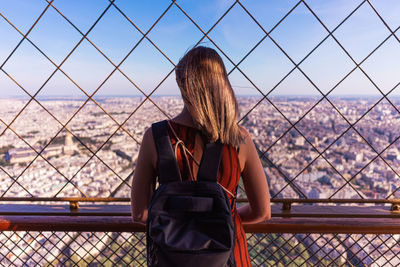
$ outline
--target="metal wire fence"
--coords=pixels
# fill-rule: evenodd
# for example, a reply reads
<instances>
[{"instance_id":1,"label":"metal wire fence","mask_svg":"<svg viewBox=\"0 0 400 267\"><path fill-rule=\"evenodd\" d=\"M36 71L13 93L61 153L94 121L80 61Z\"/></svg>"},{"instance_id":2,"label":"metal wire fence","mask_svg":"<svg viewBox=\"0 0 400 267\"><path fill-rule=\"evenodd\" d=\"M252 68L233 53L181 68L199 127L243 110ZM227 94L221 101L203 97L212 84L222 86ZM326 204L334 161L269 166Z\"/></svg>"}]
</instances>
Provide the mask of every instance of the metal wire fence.
<instances>
[{"instance_id":1,"label":"metal wire fence","mask_svg":"<svg viewBox=\"0 0 400 267\"><path fill-rule=\"evenodd\" d=\"M21 28L0 9L3 24L9 26L20 39L0 64L0 71L16 89L24 93L27 99L3 103L7 110L0 118L0 152L5 155L0 161L0 170L2 179L1 196L50 197L76 196L93 197L128 197L130 188L129 180L134 170L135 159L145 127L153 121L170 118L180 110L182 102L175 97L163 98L156 95L173 75L177 59L153 40L151 34L169 13L180 14L202 36L192 45L198 45L204 42L218 50L228 67L230 78L238 74L247 86L233 86L236 91L256 92L257 96L239 97L240 111L239 123L245 126L253 135L271 187L271 196L277 198L396 198L400 188L399 101L393 95L400 82L396 74L388 78L395 80L390 88L383 87L376 77L364 66L390 43L399 51L398 25L389 24L386 17L378 11L373 1L367 0L360 1L332 28L309 0L296 1L273 25L266 27L244 1L233 1L208 28L199 19L192 17L182 1L170 1L149 27L141 27L124 10L118 1L109 0L88 29L83 30L67 16L54 0L43 0L46 7L27 30ZM3 256L2 265L68 265L125 264L144 265L143 234L111 233L79 233L16 232L2 234L0 252ZM398 237L378 235L263 235L253 234L248 236L253 264L262 266L289 265L357 265L398 266L397 247ZM31 33L48 12L53 12L69 25L80 38L62 60L58 60L31 38ZM120 60L107 54L90 34L109 11L119 17L141 36ZM261 34L260 38L239 57L226 50L213 34L226 17L234 12L241 12ZM279 29L297 13L306 13L322 30L322 37L300 57L279 39ZM376 41L363 56L349 48L336 36L357 14L366 11L379 23L383 38ZM157 74L160 78L152 88L145 88L127 71L121 67L145 41L168 66L166 74ZM90 90L68 72L67 64L84 43L97 51L110 67L110 71ZM41 58L53 67L37 88L30 88L7 67L26 44L31 45ZM306 63L329 42L347 59L351 67L341 73L329 86L323 85L308 69ZM268 42L289 64L288 70L267 86L257 80L245 62ZM79 100L66 103L61 100L50 102L40 98L43 91L56 77L62 77L84 96ZM114 76L122 79L141 96L127 100L100 98L101 90ZM379 97L343 99L334 95L354 76L358 77L376 92ZM279 95L280 87L295 75L318 95L300 98ZM104 121L103 130L98 129L98 121ZM107 178L107 184L96 177ZM68 156L68 162L60 155ZM332 66L337 70L343 66ZM245 195L242 189L238 195Z\"/></svg>"},{"instance_id":2,"label":"metal wire fence","mask_svg":"<svg viewBox=\"0 0 400 267\"><path fill-rule=\"evenodd\" d=\"M143 233L107 233L85 232L81 233L67 232L6 232L2 234L1 266L121 266L146 266L145 237ZM247 234L252 266L397 266L400 261L398 256L399 250L399 235L373 235L317 234Z\"/></svg>"},{"instance_id":3,"label":"metal wire fence","mask_svg":"<svg viewBox=\"0 0 400 267\"><path fill-rule=\"evenodd\" d=\"M46 7L26 33L17 27L11 19L0 13L2 19L20 35L20 40L1 64L1 71L22 91L29 97L28 101L20 103L10 117L0 118L3 125L1 135L5 141L18 137L14 142L23 150L12 150L13 145L1 147L4 152L11 152L8 162L5 158L0 167L3 175L7 178L7 187L2 190L2 196L12 196L14 192L27 196L63 196L67 194L86 196L109 196L115 194L112 189L125 187L125 191L129 190L129 162L136 153L143 131L134 122L141 118L147 119L145 114L151 110L153 115L149 120L169 118L177 112L182 103L177 100L178 105L166 105L154 95L173 74L175 61L149 38L149 34L172 9L178 10L202 35L196 46L205 40L219 51L231 68L229 74L240 73L251 87L244 90L256 89L259 97L241 99L241 113L239 123L254 129L253 133L262 133L255 137L263 163L270 177L278 177L271 183L277 185L273 190L273 196L306 198L313 193L309 191L311 184L305 182L304 174L315 169L323 169L331 179L320 184L331 187L330 194L319 196L323 198L339 198L346 196L365 198L393 198L399 188L398 159L397 152L399 136L397 130L396 117L399 112L396 99L388 96L398 87L398 82L389 90L383 90L363 68L363 64L390 40L395 42L398 48L399 39L396 33L399 27L392 29L370 1L361 1L331 30L306 1L298 1L271 29L266 29L241 1L234 1L207 31L186 12L179 1L171 1L147 31L140 29L130 17L118 6L118 2L111 1L87 31L83 32L51 1L46 1ZM30 39L30 33L48 10L58 13L79 35L80 39L59 65L42 49ZM140 38L120 62L113 62L88 36L107 12L112 10L140 34ZM234 60L211 36L216 27L234 10L242 11L263 34L262 38L238 60ZM324 37L300 60L292 56L276 41L280 35L273 33L296 12L306 12L326 31ZM383 40L377 40L377 46L357 61L334 34L346 25L362 9L368 9L379 21L386 36ZM171 69L150 92L140 87L120 66L144 40L148 41L161 56L170 63ZM63 66L83 42L87 41L112 67L112 72L90 93L63 70ZM240 66L268 39L294 66L271 88L262 88L249 77L253 76ZM321 88L301 66L329 40L353 63L353 67L330 88ZM38 89L26 88L7 69L7 64L26 41L33 46L55 69ZM62 75L84 94L83 100L71 109L51 107L39 98L41 92L57 73ZM113 104L94 97L116 72L143 96L133 102L134 110L118 109ZM342 101L330 96L355 72L360 72L381 97L364 100ZM295 73L301 75L319 96L301 98L296 101L274 95L281 85ZM113 188L94 190L81 184L81 175L94 164L101 167L112 180ZM25 177L44 166L57 180L46 193L30 189ZM61 150L56 148L68 134L78 145L80 150L70 157L72 162L81 162L72 170L65 170L63 164L54 159ZM21 130L28 122L28 114L36 111L50 123L52 130L46 133L47 139L35 143L30 137L40 133L38 123L29 134ZM119 136L127 143L132 141L132 149L127 151L122 173L119 168L120 164L111 164L105 152ZM385 170L392 182L377 193L367 189L362 183L368 181L373 165ZM107 120L108 132L100 138L90 129L100 119ZM354 144L362 155L355 158L349 151L350 144ZM318 117L318 112L329 114L328 127L324 118ZM18 156L23 159L17 167L10 166L10 158L18 163ZM376 121L384 121L377 128L370 125ZM271 134L268 127L281 126ZM289 160L282 164L282 155L288 155ZM387 133L389 125L394 123L394 130ZM364 108L350 109L356 104ZM346 162L338 164L343 157ZM273 115L266 118L265 113ZM31 155L24 158L23 153Z\"/></svg>"}]
</instances>

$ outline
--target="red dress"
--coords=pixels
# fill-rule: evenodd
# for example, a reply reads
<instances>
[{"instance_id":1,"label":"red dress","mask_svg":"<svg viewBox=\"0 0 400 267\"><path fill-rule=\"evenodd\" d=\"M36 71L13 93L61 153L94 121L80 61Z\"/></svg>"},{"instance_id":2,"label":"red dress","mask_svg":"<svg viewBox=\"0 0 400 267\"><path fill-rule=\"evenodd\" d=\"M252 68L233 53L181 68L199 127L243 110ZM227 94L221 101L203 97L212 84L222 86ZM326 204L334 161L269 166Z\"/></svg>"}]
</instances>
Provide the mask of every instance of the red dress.
<instances>
[{"instance_id":1,"label":"red dress","mask_svg":"<svg viewBox=\"0 0 400 267\"><path fill-rule=\"evenodd\" d=\"M236 148L230 145L224 145L218 177L218 182L236 196L236 192L241 174L241 170L238 155ZM241 220L237 212L236 205L233 205L233 197L228 194L232 208L232 213L235 224L235 259L238 267L251 267L247 244L247 240L243 229ZM190 127L170 121L170 123L178 137L183 141L186 147L191 152L189 153L194 154L195 135L200 132L200 131L195 128ZM180 145L177 154L177 162L183 179L188 179L190 176L187 164L184 163L182 147ZM169 130L172 145L174 149L177 141L173 132ZM194 161L189 155L188 159L192 170L193 169Z\"/></svg>"}]
</instances>

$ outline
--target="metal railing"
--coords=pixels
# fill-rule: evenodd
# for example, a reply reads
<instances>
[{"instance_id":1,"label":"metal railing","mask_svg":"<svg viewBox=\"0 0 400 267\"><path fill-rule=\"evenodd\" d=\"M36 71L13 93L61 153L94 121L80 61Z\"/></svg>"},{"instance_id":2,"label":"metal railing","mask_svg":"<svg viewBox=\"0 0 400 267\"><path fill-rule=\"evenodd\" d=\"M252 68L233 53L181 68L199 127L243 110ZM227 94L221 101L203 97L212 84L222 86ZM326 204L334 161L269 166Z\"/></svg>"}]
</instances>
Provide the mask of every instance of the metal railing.
<instances>
[{"instance_id":1,"label":"metal railing","mask_svg":"<svg viewBox=\"0 0 400 267\"><path fill-rule=\"evenodd\" d=\"M12 180L9 189L16 183L30 196L34 196L19 182L20 178L38 158L45 161L67 182L54 194L55 198L67 185L72 185L81 196L87 196L75 182L77 174L93 160L100 162L116 177L124 184L129 185L127 177L123 177L105 162L98 154L115 135L120 132L130 137L133 142L139 143L138 137L125 127L128 120L147 102L153 104L165 117L170 118L169 112L160 107L158 103L152 99L153 94L173 72L175 63L147 36L171 8L177 8L203 35L197 43L199 44L206 39L233 65L229 75L237 69L260 94L261 98L241 116L239 122L243 122L252 112L263 104L268 103L279 116L288 127L270 144L264 149L260 149L260 157L265 160L276 173L283 177L287 184L274 194L277 196L289 186L294 190L299 197L306 198L306 194L297 186L295 182L301 174L315 162L322 159L344 183L333 193L331 197L346 186L350 186L362 199L363 197L351 182L375 160L380 159L395 175L399 176L398 172L383 155L400 137L395 136L379 150L356 126L359 122L377 106L384 101L394 110L398 113L398 108L388 96L398 87L398 83L390 90L384 93L362 67L363 63L391 38L400 41L396 34L398 28L392 30L370 1L361 1L357 7L353 10L332 30L327 27L306 1L299 1L269 30L265 29L240 0L234 2L209 30L202 29L176 1L172 1L150 28L146 32L141 29L119 8L117 3L112 0L85 34L54 5L52 1L47 1L47 6L25 34L10 19L0 12L1 17L21 35L21 40L2 63L0 67L3 73L9 77L29 98L13 119L8 122L1 120L4 126L1 136L8 131L13 133L28 147L35 153L34 159L25 166L19 175L11 175L4 166L0 169ZM384 25L389 33L385 39L365 57L361 61L357 62L335 36L335 32L351 18L361 7L370 8ZM271 35L299 6L305 8L326 31L326 36L297 63ZM233 8L239 8L264 32L264 36L236 63L218 45L209 35L213 30ZM114 62L87 36L110 8L113 8L137 30L142 36L139 40L119 63ZM81 36L80 40L58 65L28 37L30 33L48 9L52 9L65 19ZM328 38L332 38L335 42L354 64L353 68L337 83L331 89L324 93L301 68L301 64L321 46ZM245 71L240 68L240 64L246 60L267 38L271 41L293 65L292 69L274 86L265 93L246 75ZM147 94L125 73L121 70L120 66L138 46L145 39L150 42L172 66L170 71L152 91ZM85 39L113 66L113 70L90 95L62 69L63 65ZM360 70L381 95L381 98L368 108L360 117L353 121L343 114L342 110L328 96L345 80L356 70ZM55 67L53 72L33 94L19 83L11 74L6 71L7 63L23 42L28 42ZM86 97L82 104L70 117L65 123L61 122L51 111L38 100L38 96L41 91L58 71L74 84ZM143 95L143 99L129 115L121 123L112 113L108 111L93 97L115 72L119 72L124 77ZM294 121L289 118L287 113L279 109L280 102L272 96L273 92L297 69L322 96L316 99L310 107ZM356 135L373 152L374 156L368 160L365 165L347 179L327 157L327 153L336 143L340 139L351 133ZM36 104L53 119L58 123L56 134L39 149L31 144L12 127L16 121L32 102ZM333 110L344 123L344 129L323 148L318 147L309 137L302 133L299 127L308 115L321 103L326 103L327 107ZM70 177L64 174L43 155L47 147L57 139L57 135L68 133L88 152L89 156L81 167ZM91 146L71 130L68 126L83 108L92 103L107 117L111 120L114 127L106 140L97 146ZM303 138L305 143L316 155L297 173L290 174L267 155L282 141L294 131ZM385 197L389 198L400 188L398 187ZM6 196L8 190L4 190L1 196Z\"/></svg>"},{"instance_id":2,"label":"metal railing","mask_svg":"<svg viewBox=\"0 0 400 267\"><path fill-rule=\"evenodd\" d=\"M145 255L145 241L143 233L106 233L84 232L79 233L69 232L5 232L1 234L4 240L2 244L8 250L2 250L1 265L6 266L36 265L45 266L79 266L96 265L109 266L113 265L122 266L146 266ZM333 234L329 235L311 234L248 234L247 237L250 248L251 262L254 266L349 266L395 266L399 265L398 250L398 238L393 235L363 235ZM309 243L308 248L303 243Z\"/></svg>"},{"instance_id":3,"label":"metal railing","mask_svg":"<svg viewBox=\"0 0 400 267\"><path fill-rule=\"evenodd\" d=\"M91 232L85 233L35 232L10 232L1 234L7 238L6 244L10 251L4 254L2 262L4 266L14 265L73 266L83 266L100 264L106 266L114 265L123 266L145 266L144 234L104 233L100 235ZM337 265L362 266L362 264L369 266L396 266L399 261L397 254L398 239L391 235L377 235L373 236L351 235L310 235L276 234L269 235L259 234L248 235L248 243L253 245L250 251L253 265L258 266L328 266ZM320 247L314 253L297 240L310 242L310 246ZM26 247L29 254L15 248L16 244L20 247ZM363 244L359 246L351 245L338 245L338 243ZM31 239L38 240L39 244L32 244ZM67 243L71 249L63 249ZM373 241L377 245L371 245ZM133 246L136 250L132 251ZM380 247L378 251L376 246Z\"/></svg>"},{"instance_id":4,"label":"metal railing","mask_svg":"<svg viewBox=\"0 0 400 267\"><path fill-rule=\"evenodd\" d=\"M399 231L400 215L398 211L393 211L381 204L399 204L398 200L382 200L378 201L357 200L363 204L375 204L367 207L342 206L337 204L352 203L352 200L285 199L281 200L274 199L272 213L272 220L264 223L244 225L252 265L257 266L373 266L397 266L399 262ZM4 232L0 236L1 242L0 249L1 259L0 264L5 266L14 265L66 266L109 265L114 264L121 265L146 266L146 258L144 225L131 223L130 206L118 204L130 199L107 199L108 205L88 205L83 203L103 201L99 199L79 199L65 198L57 201L75 203L82 201L81 205L46 205L42 206L14 204L1 206L0 229ZM315 203L322 203L329 206L314 205ZM34 199L41 202L47 199ZM18 199L7 199L12 202Z\"/></svg>"},{"instance_id":5,"label":"metal railing","mask_svg":"<svg viewBox=\"0 0 400 267\"><path fill-rule=\"evenodd\" d=\"M369 136L366 127L373 127L374 121L385 119L380 110L391 109L390 121L400 114L397 101L390 96L399 86L400 81L387 90L383 90L364 66L366 62L385 46L390 40L399 45L398 26L394 28L378 10L372 0L362 0L334 27L328 27L310 1L298 0L271 28L266 28L245 2L234 1L223 11L209 28L202 27L181 1L170 1L147 29L135 23L135 18L127 14L117 1L109 0L96 19L85 32L62 11L54 0L43 0L46 6L27 31L22 30L15 21L0 9L1 21L20 36L20 40L0 65L1 72L21 91L28 97L9 119L0 117L0 139L16 135L21 146L33 152L29 161L11 164L4 159L0 164L0 170L7 185L1 192L0 201L53 201L74 197L70 202L72 208L77 202L93 200L94 195L100 203L109 198L126 198L130 187L129 180L133 172L130 167L135 164L135 150L122 155L120 164L113 164L103 153L113 144L114 137L124 136L126 143L131 142L138 147L145 125L140 125L138 132L130 123L139 117L146 116L148 112L157 113L152 119L156 120L170 118L175 113L158 100L155 94L172 76L177 62L160 46L150 36L166 15L175 10L202 35L192 45L199 45L206 41L220 53L229 68L229 76L238 72L259 96L251 98L238 98L241 109L239 124L266 133L254 138L261 159L270 180L273 201L282 201L287 211L295 200L281 200L281 198L299 198L301 202L318 202L311 191L303 185L310 172L318 172L322 167L332 179L317 178L321 186L329 186L331 190L327 195L320 194L321 202L342 198L343 192L350 189L359 200L349 201L354 204L376 203L393 203L393 210L397 209L395 197L400 188L396 183L378 193L373 190L360 190L360 175L376 167L385 169L385 175L400 178L397 156L387 156L400 138L395 126L390 136L383 135L382 140L377 141ZM276 234L249 233L247 237L253 264L263 266L353 265L398 266L398 236L394 234L361 234L339 233L329 234L325 233L282 233ZM2 265L94 265L99 264L144 265L144 242L142 233L94 232L46 232L45 228L39 231L5 232L0 236ZM136 31L141 36L120 61L113 61L92 38L90 33L111 9ZM355 58L347 47L337 37L337 33L362 9L367 9L381 24L386 36L361 59ZM46 14L51 11L67 23L79 36L79 40L61 61L57 62L31 38L31 33ZM262 37L237 60L212 37L217 28L235 10L239 10L262 33ZM297 12L306 12L323 30L325 34L314 47L310 48L299 60L285 49L285 44L279 42L279 28ZM353 67L330 88L323 88L314 81L303 66L329 39L351 63ZM121 66L143 42L149 43L159 56L169 64L169 71L154 87L147 90L139 85ZM268 40L291 65L290 69L274 86L266 88L252 79L243 64ZM113 70L90 91L74 79L64 65L84 42L96 50ZM27 87L6 67L23 45L28 43L45 60L53 67L51 73L37 89ZM44 103L40 98L41 92L59 74L73 85L84 97L66 118ZM362 113L356 116L351 115L332 94L357 72L375 88L380 97L361 101L346 102L348 106L364 105ZM117 74L141 95L130 108L116 109L97 98L102 87ZM20 129L33 105L39 108L41 116L46 116L54 122L54 129L51 136L39 145L31 140ZM286 98L273 96L283 84L297 72L319 95L294 101ZM313 140L310 118L321 116L320 110L330 110L339 124L324 142ZM70 168L66 163L53 160L51 154L52 145L59 143L66 135L78 143L79 155L71 155L71 160L82 162L75 168ZM102 116L110 122L107 134L102 138L93 141L94 136L84 136L77 131L75 126L80 124L86 128L88 118L79 122L83 117ZM95 166L101 166L99 171L109 175L112 186L91 191L81 180L81 173ZM45 192L33 190L43 185L25 183L24 176L34 177L41 167L42 161L59 181L50 189ZM335 162L349 156L343 155L343 147L338 143L354 138L368 152L361 160L350 158L344 164ZM293 168L279 158L286 154L292 154L296 164ZM264 122L266 126L279 128L273 136L261 126ZM273 125L266 121L263 112L273 114L275 121ZM350 170L343 167L348 161L357 162L357 168ZM242 187L238 196L246 198ZM284 106L291 101L290 110ZM370 131L384 131L376 127ZM178 110L182 103L173 106ZM93 115L92 107L99 114ZM91 182L96 182L96 177L92 177ZM373 201L369 198L380 198Z\"/></svg>"}]
</instances>

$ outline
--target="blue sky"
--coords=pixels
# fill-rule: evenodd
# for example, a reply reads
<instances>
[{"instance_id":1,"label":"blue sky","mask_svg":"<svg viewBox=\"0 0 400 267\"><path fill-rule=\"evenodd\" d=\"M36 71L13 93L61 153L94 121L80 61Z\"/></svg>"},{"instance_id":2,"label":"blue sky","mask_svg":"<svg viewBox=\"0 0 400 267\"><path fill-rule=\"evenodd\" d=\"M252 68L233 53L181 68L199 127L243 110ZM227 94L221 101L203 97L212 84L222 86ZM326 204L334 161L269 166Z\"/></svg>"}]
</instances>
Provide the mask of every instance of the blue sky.
<instances>
[{"instance_id":1,"label":"blue sky","mask_svg":"<svg viewBox=\"0 0 400 267\"><path fill-rule=\"evenodd\" d=\"M323 92L331 90L355 65L333 38L329 36L314 53L298 66L315 83L314 87L299 70L295 69L289 76L276 86L294 65L270 38L266 37L264 30L269 32L284 15L299 2L294 0L244 0L240 3L249 11L263 28L259 27L237 2L208 35L230 59L221 54L229 72L260 40L264 39L239 66L240 70L233 70L229 77L237 95L248 95L259 94L254 85L265 94L275 87L270 95L319 95L315 85ZM150 93L173 68L183 54L201 40L203 34L184 14L177 6L173 5L147 35L149 39L140 40L171 3L167 0L148 1L116 0L115 4L141 31L137 29L112 5L87 36L117 66L132 48L137 46L119 68L145 93ZM304 3L300 3L286 19L271 32L271 37L290 57L297 64L321 41L328 35L327 31L310 12ZM379 43L389 36L390 32L368 4L364 3L345 23L334 32L335 37L359 64ZM60 64L82 37L53 7L49 7L37 24L27 37L43 51L56 64ZM99 87L114 68L87 40L83 41L60 68L83 89L90 94ZM35 93L55 69L54 65L25 39L9 60L4 64L3 69L31 94ZM392 36L370 57L361 66L376 85L385 93L392 89L400 80L400 43ZM53 5L73 23L82 33L86 33L111 2L104 0L54 0ZM25 34L48 4L46 0L18 0L14 1L0 0L0 13ZM176 2L198 25L206 33L234 2L226 0L189 1L182 0ZM357 0L308 0L307 3L329 30L333 30L346 16L363 1ZM333 91L331 95L373 95L379 93L372 82L358 68ZM41 90L38 97L58 95L83 96L82 91L58 70ZM117 70L100 88L95 95L142 95L139 91ZM400 0L377 0L370 1L393 31L400 26ZM0 65L23 37L0 16ZM26 94L1 70L0 75L0 96ZM179 94L173 72L159 87L155 95ZM206 37L201 44L216 48ZM390 94L399 95L400 86ZM157 46L169 59L165 58L153 44ZM400 40L400 29L396 34ZM248 82L244 74L254 83Z\"/></svg>"}]
</instances>

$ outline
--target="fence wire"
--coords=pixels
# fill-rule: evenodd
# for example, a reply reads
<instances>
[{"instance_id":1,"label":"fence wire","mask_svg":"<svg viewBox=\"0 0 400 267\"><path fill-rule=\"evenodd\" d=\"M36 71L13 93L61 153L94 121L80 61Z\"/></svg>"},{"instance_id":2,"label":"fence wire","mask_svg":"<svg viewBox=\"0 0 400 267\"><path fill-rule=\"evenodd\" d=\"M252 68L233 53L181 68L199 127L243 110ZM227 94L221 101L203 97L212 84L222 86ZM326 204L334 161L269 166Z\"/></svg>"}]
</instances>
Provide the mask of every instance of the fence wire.
<instances>
[{"instance_id":1,"label":"fence wire","mask_svg":"<svg viewBox=\"0 0 400 267\"><path fill-rule=\"evenodd\" d=\"M144 233L121 233L115 232L111 233L85 232L80 233L74 232L5 232L0 235L0 244L1 266L111 266L146 266L146 260L145 237ZM399 250L399 235L323 234L289 234L247 234L250 258L253 266L386 266L396 266L400 265Z\"/></svg>"},{"instance_id":2,"label":"fence wire","mask_svg":"<svg viewBox=\"0 0 400 267\"><path fill-rule=\"evenodd\" d=\"M142 119L157 120L170 118L180 110L182 102L173 98L167 100L175 105L165 105L155 94L173 75L177 61L150 36L166 15L176 9L202 36L192 45L196 46L206 41L220 53L230 67L228 75L240 74L249 86L242 88L259 94L253 97L239 98L241 112L238 122L257 135L254 140L271 186L271 197L280 198L391 198L398 196L400 185L400 164L394 148L399 148L399 101L390 97L399 86L400 80L391 88L384 90L364 66L368 59L378 54L389 40L395 40L396 45L400 44L398 32L400 26L392 27L371 0L363 0L334 27L330 27L307 0L299 0L270 28L265 27L244 1L233 1L208 28L190 14L182 1L170 1L146 30L135 22L135 18L129 16L117 1L109 0L106 6L87 30L80 29L58 6L55 0L43 0L46 6L27 31L18 27L13 18L5 16L0 7L0 17L21 39L0 64L1 72L29 99L9 108L15 111L11 117L0 117L0 138L11 140L17 136L19 145L32 153L28 162L12 164L5 159L0 160L0 173L5 177L0 196L53 197L67 196L104 197L127 196L130 186L129 180L134 170L135 159L143 132ZM44 266L73 266L122 265L145 266L145 242L143 233L12 232L5 232L0 235L0 265L7 266L39 265ZM287 234L247 234L251 262L256 266L395 266L399 264L399 235ZM361 9L368 9L382 24L386 36L362 58L356 57L336 36ZM292 55L279 40L279 28L300 9L310 15L324 31L324 37L300 59ZM212 34L233 10L240 10L262 34L244 55L237 59L222 47ZM90 34L111 9L141 36L119 61L108 55ZM31 38L31 32L49 11L55 12L80 38L62 60L56 60L42 47ZM304 65L327 41L332 41L353 66L333 86L323 89L312 77ZM71 77L64 65L84 42L97 51L110 65L111 70L95 89L90 91ZM169 65L168 72L148 91L120 66L145 42ZM270 42L290 64L289 70L268 89L259 83L246 68L245 63L265 42ZM54 68L37 90L27 87L11 71L7 71L7 64L27 42ZM39 96L44 89L58 74L71 83L85 98L72 109L59 110L46 104ZM379 99L349 100L345 104L331 96L356 73L366 80L379 95ZM119 109L112 100L102 100L99 93L108 81L117 74L142 96ZM20 121L27 123L25 115L40 109L38 116L56 125L51 133L51 137L39 145L32 143L31 136L21 133ZM319 95L299 100L275 96L280 87L297 73ZM80 163L73 166L57 158L57 146L67 137L76 142L81 153L71 153L69 160ZM370 182L367 173L392 179L393 183L384 189L378 182L371 190L359 190ZM321 188L330 187L329 195L308 187L306 182L316 178L311 175L325 170L327 174L317 177ZM118 162L111 157L110 148L116 140L122 139L129 148L120 149ZM95 123L100 118L108 121L108 131L106 136L96 136ZM364 150L363 156L343 152L343 146L346 142ZM53 177L50 185L42 186L44 171ZM327 125L332 128L327 136L323 136L317 131ZM81 135L81 127L93 127L89 137ZM95 178L101 173L108 177L108 186ZM387 133L375 126L378 121L393 132ZM2 154L11 151L16 143L0 149ZM38 123L31 133L40 133L42 125ZM374 130L381 138L372 138L367 134ZM361 106L362 114L355 114L354 106ZM334 119L325 119L323 113L330 113ZM315 121L319 122L314 130L311 125ZM242 187L238 196L245 196ZM25 176L36 183L26 182ZM346 165L351 165L353 169L346 169ZM82 173L88 169L89 176Z\"/></svg>"},{"instance_id":3,"label":"fence wire","mask_svg":"<svg viewBox=\"0 0 400 267\"><path fill-rule=\"evenodd\" d=\"M17 45L0 65L1 71L7 76L30 98L9 122L0 118L0 122L4 125L1 135L13 132L35 155L31 161L20 168L19 174L12 173L1 165L0 169L12 180L8 187L1 195L6 197L9 190L16 184L29 196L38 196L28 190L25 185L19 182L21 178L37 159L43 159L60 176L64 179L56 192L52 192L54 197L60 196L67 186L72 186L74 193L83 196L89 196L80 186L77 177L82 170L93 162L99 162L125 187L129 188L129 175L122 176L100 156L102 150L110 143L112 138L119 134L129 136L134 143L139 144L140 137L127 128L128 121L136 115L146 104L156 108L161 118L171 118L171 112L160 106L154 99L153 95L172 74L175 67L175 61L150 38L149 34L172 8L176 7L202 34L196 45L206 40L212 44L233 67L228 74L238 71L261 96L252 107L246 107L247 111L242 114L239 123L246 124L246 119L264 105L269 105L287 126L274 141L265 147L258 146L260 157L272 173L276 174L287 183L273 193L273 197L285 196L284 191L293 191L296 197L307 198L308 194L296 182L314 164L319 161L328 166L331 171L331 175L342 181L334 193L326 197L330 198L339 196L342 189L351 188L359 198L366 198L365 194L360 193L355 184L356 177L378 160L399 178L398 169L384 155L400 139L399 135L394 136L389 142L378 150L374 143L356 126L382 102L399 114L399 109L388 96L397 88L398 84L385 93L362 67L363 63L375 53L393 36L399 44L399 39L396 33L400 27L392 29L370 1L362 1L331 31L306 1L299 1L270 29L265 29L262 25L242 2L235 0L208 30L202 28L198 22L190 16L179 1L172 1L145 32L118 6L118 2L111 1L86 32L81 31L69 18L58 9L54 1L46 0L46 7L26 33L21 30L1 12L0 16L22 37ZM298 62L273 38L274 31L299 8L305 8L326 31L326 36ZM336 32L362 8L370 8L389 33L386 38L365 57L358 62L335 36ZM218 25L235 8L240 8L265 35L236 63L210 36ZM355 66L329 90L325 94L301 67L302 63L312 55L329 37L333 40ZM113 7L141 36L120 62L114 62L88 36L105 14L109 11ZM80 39L59 65L47 55L48 54L30 39L29 35L49 9L53 9L80 35ZM246 71L241 69L241 65L265 40L270 40L293 65L289 72L266 93L251 79ZM163 58L171 64L171 70L148 94L126 73L119 67L143 41L147 40ZM63 70L63 66L84 40L96 49L112 66L112 70L93 92L89 93ZM36 92L23 87L13 75L5 70L6 65L20 47L23 42L28 42L56 68ZM360 71L382 96L354 121L348 118L338 104L329 97L354 71ZM70 81L85 95L86 99L64 123L38 99L39 93L58 71ZM94 97L115 72L119 72L143 96L133 111L129 111L124 120L117 119L113 112L108 112L100 102ZM312 105L295 119L282 109L280 100L273 97L274 91L296 71L299 72L321 96L314 99ZM53 137L40 148L33 146L20 134L14 129L17 120L33 103L37 104L42 110L57 122L58 126ZM358 137L373 154L360 168L349 176L338 170L336 164L329 159L329 154L340 139L346 139L349 134ZM341 132L323 148L315 144L311 137L304 134L300 127L311 113L321 105L337 114L337 119L343 122ZM105 116L109 118L112 126L108 138L97 146L92 146L70 129L74 121L85 108L93 105ZM49 146L66 133L70 134L86 152L88 156L74 173L67 175L56 166L44 155ZM282 141L291 142L289 134L302 136L313 157L305 161L297 172L290 172L274 158L274 149L279 148ZM396 185L385 197L390 198L399 190L400 186Z\"/></svg>"}]
</instances>

